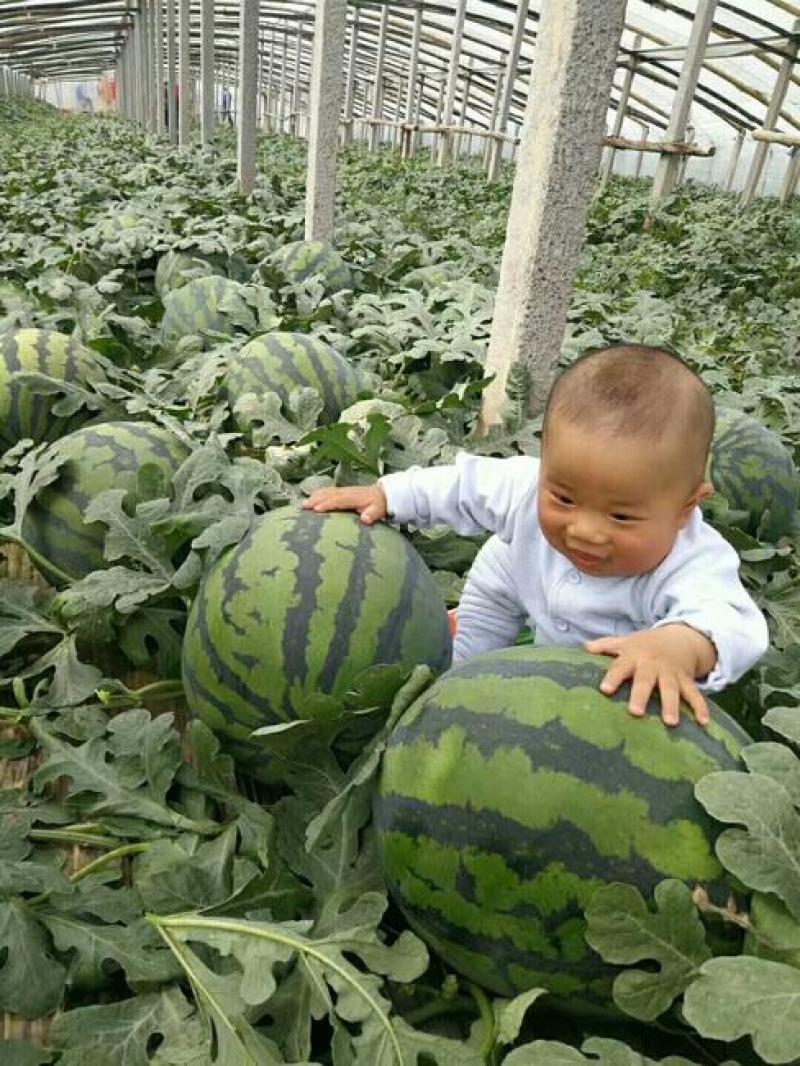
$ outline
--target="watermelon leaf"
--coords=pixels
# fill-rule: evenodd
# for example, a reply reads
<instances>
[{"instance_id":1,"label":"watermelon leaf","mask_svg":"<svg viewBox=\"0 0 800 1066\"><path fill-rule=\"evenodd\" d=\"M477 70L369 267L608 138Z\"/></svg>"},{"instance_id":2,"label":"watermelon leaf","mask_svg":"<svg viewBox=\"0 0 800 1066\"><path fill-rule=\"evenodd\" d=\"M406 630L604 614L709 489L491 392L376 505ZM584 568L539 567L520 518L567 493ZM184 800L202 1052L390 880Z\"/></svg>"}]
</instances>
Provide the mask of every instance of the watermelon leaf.
<instances>
[{"instance_id":1,"label":"watermelon leaf","mask_svg":"<svg viewBox=\"0 0 800 1066\"><path fill-rule=\"evenodd\" d=\"M148 1048L155 1035L163 1036L168 1042L180 1035L192 1012L192 1008L176 985L160 992L141 995L114 1003L84 1007L62 1013L54 1020L51 1032L51 1042L55 1050L67 1050L67 1057L61 1060L76 1066L80 1063L90 1063L94 1066L148 1066ZM242 1060L241 1066L245 1066L246 1060Z\"/></svg>"},{"instance_id":2,"label":"watermelon leaf","mask_svg":"<svg viewBox=\"0 0 800 1066\"><path fill-rule=\"evenodd\" d=\"M571 1046L553 1041L536 1041L515 1050L503 1060L502 1066L588 1066L659 1066L657 1061L643 1055L618 1040L596 1037L585 1040L580 1051ZM671 1056L660 1061L660 1066L696 1066L694 1062L679 1056ZM719 1066L737 1066L735 1062L727 1061Z\"/></svg>"},{"instance_id":3,"label":"watermelon leaf","mask_svg":"<svg viewBox=\"0 0 800 1066\"><path fill-rule=\"evenodd\" d=\"M800 716L796 707L775 706L770 708L763 717L763 724L780 734L793 743L800 746Z\"/></svg>"},{"instance_id":4,"label":"watermelon leaf","mask_svg":"<svg viewBox=\"0 0 800 1066\"><path fill-rule=\"evenodd\" d=\"M746 774L733 771L720 771L705 776L694 786L697 798L711 816L724 823L742 824L746 829L725 830L717 840L716 850L722 864L746 885L759 891L775 893L787 906L794 917L800 918L800 817L787 790L771 777L754 773Z\"/></svg>"},{"instance_id":5,"label":"watermelon leaf","mask_svg":"<svg viewBox=\"0 0 800 1066\"><path fill-rule=\"evenodd\" d=\"M693 902L690 889L681 882L671 879L658 883L654 893L656 912L650 910L637 889L630 885L614 884L598 889L586 910L587 927L586 940L607 962L624 965L654 959L659 965L658 971L628 970L615 977L613 991L614 1001L620 1009L642 1021L652 1021L664 1012L692 981L700 964L711 956L705 941L705 933Z\"/></svg>"},{"instance_id":6,"label":"watermelon leaf","mask_svg":"<svg viewBox=\"0 0 800 1066\"><path fill-rule=\"evenodd\" d=\"M66 969L52 954L49 938L27 905L20 901L0 901L0 946L5 957L0 970L0 1009L20 1014L26 1018L36 1018L54 1010L60 1001L66 977Z\"/></svg>"},{"instance_id":7,"label":"watermelon leaf","mask_svg":"<svg viewBox=\"0 0 800 1066\"><path fill-rule=\"evenodd\" d=\"M0 1040L0 1060L6 1066L45 1066L52 1061L52 1053L42 1048L16 1040Z\"/></svg>"},{"instance_id":8,"label":"watermelon leaf","mask_svg":"<svg viewBox=\"0 0 800 1066\"><path fill-rule=\"evenodd\" d=\"M746 956L713 958L702 964L698 979L686 990L683 1007L685 1018L702 1036L732 1042L746 1035L750 1036L755 1052L767 1063L795 1063L800 1040L800 971L781 963Z\"/></svg>"},{"instance_id":9,"label":"watermelon leaf","mask_svg":"<svg viewBox=\"0 0 800 1066\"><path fill-rule=\"evenodd\" d=\"M547 995L547 990L540 988L533 988L509 1001L496 1000L494 1005L495 1019L495 1038L498 1044L512 1044L518 1037L526 1014L531 1005L543 995Z\"/></svg>"}]
</instances>

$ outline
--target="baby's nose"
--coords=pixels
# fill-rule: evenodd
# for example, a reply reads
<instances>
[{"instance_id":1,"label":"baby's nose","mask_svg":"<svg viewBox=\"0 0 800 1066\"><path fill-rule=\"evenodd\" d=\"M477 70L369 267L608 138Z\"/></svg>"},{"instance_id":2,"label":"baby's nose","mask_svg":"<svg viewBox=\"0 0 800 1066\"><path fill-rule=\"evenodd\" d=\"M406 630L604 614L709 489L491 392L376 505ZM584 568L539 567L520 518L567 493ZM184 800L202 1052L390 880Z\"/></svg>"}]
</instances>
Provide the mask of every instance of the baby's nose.
<instances>
[{"instance_id":1,"label":"baby's nose","mask_svg":"<svg viewBox=\"0 0 800 1066\"><path fill-rule=\"evenodd\" d=\"M606 534L599 523L595 521L589 516L577 516L568 529L569 536L575 540L586 544L599 545L605 542L606 538Z\"/></svg>"}]
</instances>

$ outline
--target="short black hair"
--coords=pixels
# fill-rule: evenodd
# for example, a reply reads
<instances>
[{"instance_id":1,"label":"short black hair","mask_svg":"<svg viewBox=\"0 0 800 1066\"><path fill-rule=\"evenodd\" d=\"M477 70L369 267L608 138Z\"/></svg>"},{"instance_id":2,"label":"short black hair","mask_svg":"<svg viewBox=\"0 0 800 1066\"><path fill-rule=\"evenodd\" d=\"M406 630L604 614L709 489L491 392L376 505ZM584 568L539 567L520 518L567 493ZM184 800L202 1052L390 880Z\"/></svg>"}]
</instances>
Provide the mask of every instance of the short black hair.
<instances>
[{"instance_id":1,"label":"short black hair","mask_svg":"<svg viewBox=\"0 0 800 1066\"><path fill-rule=\"evenodd\" d=\"M652 443L675 436L686 441L686 449L692 453L691 472L699 482L703 478L715 425L714 403L707 386L679 355L666 348L627 343L592 350L584 354L560 374L551 390L545 407L543 437L546 442L548 425L554 416L571 424Z\"/></svg>"}]
</instances>

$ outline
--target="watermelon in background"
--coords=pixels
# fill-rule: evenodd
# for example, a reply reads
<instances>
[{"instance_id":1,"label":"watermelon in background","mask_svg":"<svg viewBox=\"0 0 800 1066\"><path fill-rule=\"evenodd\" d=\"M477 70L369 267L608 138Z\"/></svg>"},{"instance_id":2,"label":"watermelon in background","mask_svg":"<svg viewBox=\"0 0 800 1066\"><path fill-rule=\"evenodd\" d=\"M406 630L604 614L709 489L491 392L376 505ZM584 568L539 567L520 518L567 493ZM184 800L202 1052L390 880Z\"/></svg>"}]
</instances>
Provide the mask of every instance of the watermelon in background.
<instances>
[{"instance_id":1,"label":"watermelon in background","mask_svg":"<svg viewBox=\"0 0 800 1066\"><path fill-rule=\"evenodd\" d=\"M97 569L110 565L104 558L105 525L98 522L86 524L83 513L90 501L106 489L126 489L126 505L133 505L139 471L147 464L154 464L170 480L189 453L189 449L171 433L160 426L144 422L113 422L80 429L53 444L49 453L66 459L56 480L41 490L27 510L23 525L23 539L46 559L68 575L78 579Z\"/></svg>"},{"instance_id":2,"label":"watermelon in background","mask_svg":"<svg viewBox=\"0 0 800 1066\"><path fill-rule=\"evenodd\" d=\"M15 379L17 372L37 372L65 382L80 383L104 380L105 374L94 354L68 335L54 331L32 328L25 328L4 334L0 339L0 449L8 448L24 437L38 442L55 439L93 416L84 407L68 418L56 416L52 410L56 398L52 395L35 393Z\"/></svg>"},{"instance_id":3,"label":"watermelon in background","mask_svg":"<svg viewBox=\"0 0 800 1066\"><path fill-rule=\"evenodd\" d=\"M800 497L800 476L791 455L776 434L755 419L741 412L729 409L717 409L717 423L709 463L709 477L717 493L724 497L732 511L740 513L734 520L749 532L768 540L776 540L791 533ZM713 503L709 509L713 513Z\"/></svg>"},{"instance_id":4,"label":"watermelon in background","mask_svg":"<svg viewBox=\"0 0 800 1066\"><path fill-rule=\"evenodd\" d=\"M423 560L401 534L384 525L367 527L351 514L318 514L284 506L256 520L243 541L220 558L207 575L189 615L183 647L182 674L190 710L213 729L229 752L256 777L264 771L263 748L249 736L257 727L331 715L361 674L375 667L426 663L439 671L450 665L451 643L444 600Z\"/></svg>"},{"instance_id":5,"label":"watermelon in background","mask_svg":"<svg viewBox=\"0 0 800 1066\"><path fill-rule=\"evenodd\" d=\"M723 874L713 848L718 829L694 798L694 783L709 772L741 768L738 751L751 740L724 712L712 705L712 724L704 730L687 713L677 729L665 727L655 698L643 720L628 714L624 690L610 698L597 691L609 660L575 649L519 647L477 657L445 673L401 717L388 742L374 809L385 874L392 894L415 930L454 970L499 995L510 996L533 987L545 987L574 1012L610 1008L612 970L585 944L583 912L597 888L616 881L632 884L649 898L657 882L669 877L719 890Z\"/></svg>"},{"instance_id":6,"label":"watermelon in background","mask_svg":"<svg viewBox=\"0 0 800 1066\"><path fill-rule=\"evenodd\" d=\"M353 281L350 270L339 253L327 242L322 240L306 241L301 240L287 244L276 250L270 261L277 266L289 281L300 282L314 275L321 275L326 291L333 293L352 287Z\"/></svg>"},{"instance_id":7,"label":"watermelon in background","mask_svg":"<svg viewBox=\"0 0 800 1066\"><path fill-rule=\"evenodd\" d=\"M306 334L276 331L264 334L250 341L231 358L225 380L227 397L232 410L240 397L248 393L277 392L284 404L294 389L310 387L318 391L324 403L322 419L327 422L337 421L341 411L354 403L366 382L360 372L332 347L317 337ZM245 420L237 419L237 425L244 431L248 428Z\"/></svg>"},{"instance_id":8,"label":"watermelon in background","mask_svg":"<svg viewBox=\"0 0 800 1066\"><path fill-rule=\"evenodd\" d=\"M204 338L204 346L208 347L212 342L206 335L210 333L233 334L236 324L253 331L256 327L255 316L243 297L239 283L216 275L194 279L179 288L168 291L164 297L165 310L161 325L161 343L167 348L174 348L183 337L192 335Z\"/></svg>"}]
</instances>

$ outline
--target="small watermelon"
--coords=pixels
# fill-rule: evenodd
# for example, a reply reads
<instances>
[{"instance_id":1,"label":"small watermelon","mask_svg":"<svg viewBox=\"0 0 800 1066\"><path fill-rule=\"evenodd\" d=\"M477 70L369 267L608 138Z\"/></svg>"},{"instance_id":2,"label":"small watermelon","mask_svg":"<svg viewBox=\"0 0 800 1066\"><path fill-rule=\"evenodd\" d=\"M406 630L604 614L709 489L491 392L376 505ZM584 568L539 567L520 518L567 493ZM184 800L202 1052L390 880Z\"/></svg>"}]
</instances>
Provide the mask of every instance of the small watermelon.
<instances>
[{"instance_id":1,"label":"small watermelon","mask_svg":"<svg viewBox=\"0 0 800 1066\"><path fill-rule=\"evenodd\" d=\"M179 288L169 292L163 297L165 310L161 325L161 344L167 348L174 348L183 337L194 335L204 338L204 346L208 347L213 342L206 335L211 332L232 335L237 324L249 330L255 329L256 324L254 314L244 299L239 283L216 275L212 275L193 280Z\"/></svg>"},{"instance_id":2,"label":"small watermelon","mask_svg":"<svg viewBox=\"0 0 800 1066\"><path fill-rule=\"evenodd\" d=\"M254 775L264 772L263 748L249 736L255 728L330 713L331 697L343 697L360 673L375 666L429 664L438 670L450 664L451 642L444 599L425 563L403 536L385 525L367 527L351 514L317 514L286 506L257 519L241 543L221 557L206 576L189 616L183 647L182 672L187 701L192 712L214 730L230 752Z\"/></svg>"},{"instance_id":3,"label":"small watermelon","mask_svg":"<svg viewBox=\"0 0 800 1066\"><path fill-rule=\"evenodd\" d=\"M499 995L510 997L533 987L544 987L575 1011L610 1007L612 969L585 944L583 913L597 888L613 882L630 883L649 899L656 884L667 877L706 885L713 894L722 885L722 870L713 848L718 829L695 799L693 786L702 776L719 769L740 769L739 752L751 739L721 709L712 706L709 729L700 728L687 712L679 727L670 729L661 722L658 701L653 698L643 720L629 715L624 691L610 698L597 691L609 660L577 649L516 647L475 657L444 674L402 715L387 744L374 812L384 871L393 896L416 931L457 972Z\"/></svg>"},{"instance_id":4,"label":"small watermelon","mask_svg":"<svg viewBox=\"0 0 800 1066\"><path fill-rule=\"evenodd\" d=\"M160 257L156 268L154 282L156 292L163 298L168 293L185 285L190 281L201 276L208 276L215 273L210 263L205 258L187 253L170 250Z\"/></svg>"},{"instance_id":5,"label":"small watermelon","mask_svg":"<svg viewBox=\"0 0 800 1066\"><path fill-rule=\"evenodd\" d=\"M743 515L742 525L747 531L773 541L790 534L800 498L800 476L791 455L776 434L752 417L734 410L720 409L717 413L717 424L710 456L709 475L717 493L725 497L731 509Z\"/></svg>"},{"instance_id":6,"label":"small watermelon","mask_svg":"<svg viewBox=\"0 0 800 1066\"><path fill-rule=\"evenodd\" d=\"M133 504L139 470L146 464L155 464L170 480L190 450L165 428L145 422L113 422L79 429L53 444L49 453L66 459L57 479L38 494L26 513L23 525L23 539L64 573L76 579L109 565L104 556L105 525L98 522L86 524L83 517L87 504L102 491L115 488L126 489L126 504Z\"/></svg>"},{"instance_id":7,"label":"small watermelon","mask_svg":"<svg viewBox=\"0 0 800 1066\"><path fill-rule=\"evenodd\" d=\"M341 411L352 404L365 384L365 380L358 370L333 348L318 338L307 334L283 332L271 332L250 340L230 361L224 384L232 410L240 396L249 393L276 392L285 403L292 390L310 386L319 392L324 402L323 419L328 422L336 421ZM247 424L242 420L236 420L240 429L246 430Z\"/></svg>"},{"instance_id":8,"label":"small watermelon","mask_svg":"<svg viewBox=\"0 0 800 1066\"><path fill-rule=\"evenodd\" d=\"M17 372L37 372L65 382L81 383L103 380L105 375L94 354L71 337L62 333L43 329L27 328L3 334L0 338L0 448L8 448L22 438L30 438L37 442L54 439L90 418L92 413L82 409L67 419L53 414L54 396L45 394L37 394L14 379Z\"/></svg>"},{"instance_id":9,"label":"small watermelon","mask_svg":"<svg viewBox=\"0 0 800 1066\"><path fill-rule=\"evenodd\" d=\"M274 265L278 267L289 281L300 282L314 275L321 275L326 291L333 293L352 287L353 281L350 270L339 253L328 242L320 240L306 241L301 240L284 245L275 252L271 258Z\"/></svg>"}]
</instances>

